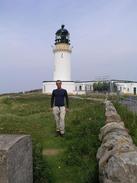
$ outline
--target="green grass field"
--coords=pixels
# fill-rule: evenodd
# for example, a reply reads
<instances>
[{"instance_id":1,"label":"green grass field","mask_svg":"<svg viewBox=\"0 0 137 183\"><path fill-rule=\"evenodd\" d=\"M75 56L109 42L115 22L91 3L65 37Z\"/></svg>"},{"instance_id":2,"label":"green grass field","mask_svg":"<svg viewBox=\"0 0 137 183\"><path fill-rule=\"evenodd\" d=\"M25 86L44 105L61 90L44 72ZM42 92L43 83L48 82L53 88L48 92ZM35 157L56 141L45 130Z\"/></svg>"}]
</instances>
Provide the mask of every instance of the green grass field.
<instances>
[{"instance_id":1,"label":"green grass field","mask_svg":"<svg viewBox=\"0 0 137 183\"><path fill-rule=\"evenodd\" d=\"M31 134L34 144L42 146L43 150L42 151L43 155L38 161L36 156L35 161L35 170L34 172L35 176L34 183L43 183L47 182L56 183L98 183L98 169L96 159L96 153L100 143L98 139L99 130L104 124L104 104L97 102L84 99L82 100L78 99L70 98L70 110L66 116L66 134L64 138L60 137L55 137L55 124L52 113L49 109L50 109L50 97L45 95L39 94L24 94L18 95L0 96L0 133L21 134Z\"/></svg>"},{"instance_id":2,"label":"green grass field","mask_svg":"<svg viewBox=\"0 0 137 183\"><path fill-rule=\"evenodd\" d=\"M122 119L122 121L124 121L126 127L129 131L129 133L131 136L136 146L137 146L137 113L136 113L129 111L127 107L122 105L123 104L115 103L115 106Z\"/></svg>"}]
</instances>

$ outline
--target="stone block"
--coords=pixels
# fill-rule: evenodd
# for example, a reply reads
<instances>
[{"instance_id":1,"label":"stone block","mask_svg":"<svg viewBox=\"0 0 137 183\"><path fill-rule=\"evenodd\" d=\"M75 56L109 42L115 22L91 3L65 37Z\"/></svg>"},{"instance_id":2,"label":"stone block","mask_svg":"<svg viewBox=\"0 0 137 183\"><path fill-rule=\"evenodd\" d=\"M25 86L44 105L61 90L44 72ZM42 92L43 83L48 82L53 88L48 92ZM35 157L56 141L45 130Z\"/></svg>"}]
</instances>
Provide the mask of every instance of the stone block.
<instances>
[{"instance_id":1,"label":"stone block","mask_svg":"<svg viewBox=\"0 0 137 183\"><path fill-rule=\"evenodd\" d=\"M33 181L33 173L32 152L32 144L31 139L29 135L9 135L3 134L5 135L0 135L0 183L32 183Z\"/></svg>"}]
</instances>

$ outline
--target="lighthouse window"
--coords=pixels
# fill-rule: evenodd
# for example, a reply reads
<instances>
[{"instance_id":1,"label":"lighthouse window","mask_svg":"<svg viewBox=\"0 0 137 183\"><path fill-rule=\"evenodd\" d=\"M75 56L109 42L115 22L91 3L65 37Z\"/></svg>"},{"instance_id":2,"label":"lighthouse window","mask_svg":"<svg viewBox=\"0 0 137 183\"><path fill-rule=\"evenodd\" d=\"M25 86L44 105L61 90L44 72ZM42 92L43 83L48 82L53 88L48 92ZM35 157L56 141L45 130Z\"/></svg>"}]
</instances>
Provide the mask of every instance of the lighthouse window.
<instances>
[{"instance_id":1,"label":"lighthouse window","mask_svg":"<svg viewBox=\"0 0 137 183\"><path fill-rule=\"evenodd\" d=\"M61 36L56 36L57 39L61 39Z\"/></svg>"},{"instance_id":2,"label":"lighthouse window","mask_svg":"<svg viewBox=\"0 0 137 183\"><path fill-rule=\"evenodd\" d=\"M80 92L82 90L82 86L80 84L79 88Z\"/></svg>"}]
</instances>

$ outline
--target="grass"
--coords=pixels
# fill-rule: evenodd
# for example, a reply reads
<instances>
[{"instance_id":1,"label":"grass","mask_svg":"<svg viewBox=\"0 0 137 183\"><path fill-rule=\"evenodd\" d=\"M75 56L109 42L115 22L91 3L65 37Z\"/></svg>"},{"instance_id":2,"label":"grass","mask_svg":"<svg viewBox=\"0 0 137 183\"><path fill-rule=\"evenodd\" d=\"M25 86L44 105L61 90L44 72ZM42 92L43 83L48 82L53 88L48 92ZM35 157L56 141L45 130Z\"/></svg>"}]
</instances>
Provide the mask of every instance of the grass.
<instances>
[{"instance_id":1,"label":"grass","mask_svg":"<svg viewBox=\"0 0 137 183\"><path fill-rule=\"evenodd\" d=\"M115 103L114 102L115 108L116 106L117 111L120 115L122 119L122 121L124 121L126 127L129 131L129 133L132 137L133 140L136 145L137 145L137 114L133 112L129 111L127 107L122 105L123 104Z\"/></svg>"},{"instance_id":2,"label":"grass","mask_svg":"<svg viewBox=\"0 0 137 183\"><path fill-rule=\"evenodd\" d=\"M13 94L15 95L3 96L0 97L0 133L21 134L30 134L33 140L34 164L34 183L43 183L47 182L56 183L98 183L98 169L96 159L96 153L100 143L98 139L99 129L103 126L104 122L104 106L103 104L87 100L73 99L70 98L70 110L66 117L66 134L65 138L57 137L54 136L55 132L55 124L52 113L49 109L50 97L45 95L39 94L27 94L17 95ZM42 150L44 155L42 157Z\"/></svg>"}]
</instances>

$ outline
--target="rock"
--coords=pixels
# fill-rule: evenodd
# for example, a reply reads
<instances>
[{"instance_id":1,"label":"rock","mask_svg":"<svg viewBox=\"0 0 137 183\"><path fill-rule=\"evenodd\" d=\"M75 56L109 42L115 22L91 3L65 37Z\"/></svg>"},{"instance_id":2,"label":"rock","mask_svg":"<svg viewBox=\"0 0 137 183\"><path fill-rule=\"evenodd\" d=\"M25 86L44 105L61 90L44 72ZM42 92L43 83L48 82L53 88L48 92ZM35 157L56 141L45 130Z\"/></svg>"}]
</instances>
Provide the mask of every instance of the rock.
<instances>
[{"instance_id":1,"label":"rock","mask_svg":"<svg viewBox=\"0 0 137 183\"><path fill-rule=\"evenodd\" d=\"M101 171L103 173L100 176L100 180L104 183L110 182L115 183L137 183L137 173L136 175L137 169L137 152L127 152L129 153L116 154L112 156L104 167L100 167L103 168L103 172ZM104 178L105 176L105 180Z\"/></svg>"},{"instance_id":2,"label":"rock","mask_svg":"<svg viewBox=\"0 0 137 183\"><path fill-rule=\"evenodd\" d=\"M123 122L117 123L118 122L114 122L112 123L108 123L103 127L100 129L100 133L99 138L101 141L105 136L106 134L111 132L115 130L117 131L117 129L121 129L122 130L127 131L124 126L124 123Z\"/></svg>"},{"instance_id":3,"label":"rock","mask_svg":"<svg viewBox=\"0 0 137 183\"><path fill-rule=\"evenodd\" d=\"M116 122L118 122L116 123L121 122L121 118L120 117L117 113L109 111L110 112L106 112L105 114L106 118L106 123Z\"/></svg>"},{"instance_id":4,"label":"rock","mask_svg":"<svg viewBox=\"0 0 137 183\"><path fill-rule=\"evenodd\" d=\"M32 167L32 147L31 140L30 136L26 135L0 135L0 183L31 183L33 182Z\"/></svg>"}]
</instances>

